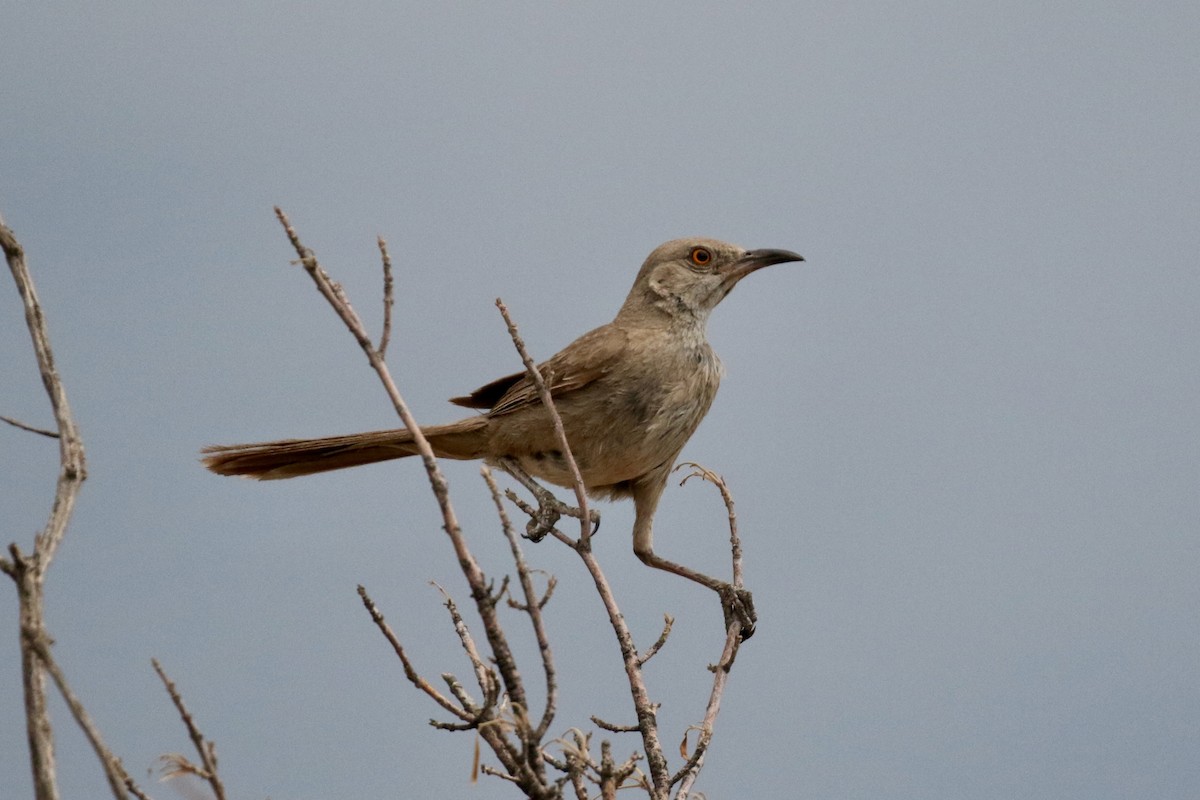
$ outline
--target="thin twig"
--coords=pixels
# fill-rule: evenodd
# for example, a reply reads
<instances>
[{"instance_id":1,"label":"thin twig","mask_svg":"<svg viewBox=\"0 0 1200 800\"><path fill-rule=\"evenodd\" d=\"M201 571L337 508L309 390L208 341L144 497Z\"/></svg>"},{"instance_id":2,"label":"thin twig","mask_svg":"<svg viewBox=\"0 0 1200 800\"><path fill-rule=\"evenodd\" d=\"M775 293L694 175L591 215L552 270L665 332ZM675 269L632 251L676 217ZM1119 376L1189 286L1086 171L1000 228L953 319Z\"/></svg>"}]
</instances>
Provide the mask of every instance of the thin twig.
<instances>
[{"instance_id":1,"label":"thin twig","mask_svg":"<svg viewBox=\"0 0 1200 800\"><path fill-rule=\"evenodd\" d=\"M530 528L536 524L543 533L547 533L574 550L579 542L552 525L547 528L541 526L544 507L535 508L520 498L513 490L506 488L504 492L505 497L531 518L526 535L529 539ZM541 487L514 462L508 461L501 461L501 467L508 475L534 493L549 492Z\"/></svg>"},{"instance_id":2,"label":"thin twig","mask_svg":"<svg viewBox=\"0 0 1200 800\"><path fill-rule=\"evenodd\" d=\"M480 717L483 713L487 713L481 705L477 703L470 696L457 677L452 673L446 672L441 675L449 690L463 707L474 714L473 724L478 725Z\"/></svg>"},{"instance_id":3,"label":"thin twig","mask_svg":"<svg viewBox=\"0 0 1200 800\"><path fill-rule=\"evenodd\" d=\"M387 242L379 235L377 242L380 251L383 271L383 307L384 315L383 326L378 348L380 358L386 358L387 349L390 342L392 329L392 319L394 303L394 284L391 259L387 247Z\"/></svg>"},{"instance_id":4,"label":"thin twig","mask_svg":"<svg viewBox=\"0 0 1200 800\"><path fill-rule=\"evenodd\" d=\"M612 593L611 588L593 552L581 549L579 552L605 606L610 622L616 634L632 696L640 730L657 797L665 797L669 779L667 763L658 733L656 708L650 699L631 634Z\"/></svg>"},{"instance_id":5,"label":"thin twig","mask_svg":"<svg viewBox=\"0 0 1200 800\"><path fill-rule=\"evenodd\" d=\"M623 763L618 765L612 755L611 743L607 741L601 741L601 748L602 755L599 773L601 792L601 797L605 800L615 800L617 791L624 788L632 788L638 786L648 788L637 766L640 756L636 753ZM632 784L625 783L629 777L637 772L641 778Z\"/></svg>"},{"instance_id":6,"label":"thin twig","mask_svg":"<svg viewBox=\"0 0 1200 800\"><path fill-rule=\"evenodd\" d=\"M592 528L585 487L578 465L569 445L561 418L553 402L551 393L544 380L536 364L529 354L515 324L502 300L498 297L495 302L505 322L511 338L526 368L527 372L537 389L543 404L549 414L566 463L573 480L573 487L580 514L580 523L581 527L580 542L581 546L588 546Z\"/></svg>"},{"instance_id":7,"label":"thin twig","mask_svg":"<svg viewBox=\"0 0 1200 800\"><path fill-rule=\"evenodd\" d=\"M364 587L360 585L356 588L360 597L372 619L393 648L401 662L406 678L417 688L426 694L444 709L465 721L471 720L472 716L457 706L442 694L417 672L408 657L401 643Z\"/></svg>"},{"instance_id":8,"label":"thin twig","mask_svg":"<svg viewBox=\"0 0 1200 800\"><path fill-rule=\"evenodd\" d=\"M552 757L547 751L543 753L544 759L556 768L567 775L575 791L577 800L589 800L590 796L587 787L589 777L589 770L598 771L598 766L591 757L589 751L590 736L573 727L569 732L573 735L575 742L569 742L563 737L554 741L562 748L564 757L561 761Z\"/></svg>"},{"instance_id":9,"label":"thin twig","mask_svg":"<svg viewBox=\"0 0 1200 800\"><path fill-rule=\"evenodd\" d=\"M275 213L299 258L299 262L309 274L319 291L343 321L369 358L377 353L361 320L350 304L341 285L333 281L320 265L313 251L302 244L297 234L286 215L279 207L275 207Z\"/></svg>"},{"instance_id":10,"label":"thin twig","mask_svg":"<svg viewBox=\"0 0 1200 800\"><path fill-rule=\"evenodd\" d=\"M35 427L21 422L18 420L6 416L0 415L0 420L20 429L51 438L59 438L58 432Z\"/></svg>"},{"instance_id":11,"label":"thin twig","mask_svg":"<svg viewBox=\"0 0 1200 800\"><path fill-rule=\"evenodd\" d=\"M520 782L518 778L496 769L485 764L481 764L479 768L481 773L487 775L508 781L519 786Z\"/></svg>"},{"instance_id":12,"label":"thin twig","mask_svg":"<svg viewBox=\"0 0 1200 800\"><path fill-rule=\"evenodd\" d=\"M546 734L556 713L558 690L556 672L551 645L545 627L542 611L554 588L554 578L550 577L545 595L539 599L534 589L531 574L517 535L500 498L499 489L490 469L486 465L481 468L481 473L491 495L515 564L525 600L522 610L528 615L535 634L541 660L546 688L546 702L541 720L534 732L539 742Z\"/></svg>"},{"instance_id":13,"label":"thin twig","mask_svg":"<svg viewBox=\"0 0 1200 800\"><path fill-rule=\"evenodd\" d=\"M659 637L653 645L642 655L638 659L639 665L644 665L657 654L657 653L665 644L673 627L674 619L670 614L664 614L664 627Z\"/></svg>"},{"instance_id":14,"label":"thin twig","mask_svg":"<svg viewBox=\"0 0 1200 800\"><path fill-rule=\"evenodd\" d=\"M714 680L703 720L698 729L700 733L694 750L690 758L671 779L672 786L678 783L677 798L686 798L703 764L705 753L711 741L728 677L741 643L742 623L734 616L728 624L726 639L720 659L710 668L714 674ZM686 466L692 468L693 472L686 476L681 483L685 483L692 477L699 477L717 487L726 506L729 524L733 579L734 587L740 589L743 585L743 572L742 551L732 493L722 477L713 471L693 462L686 462L675 469Z\"/></svg>"},{"instance_id":15,"label":"thin twig","mask_svg":"<svg viewBox=\"0 0 1200 800\"><path fill-rule=\"evenodd\" d=\"M699 477L716 486L726 507L730 533L733 585L737 588L743 588L743 569L742 548L737 526L737 521L733 497L723 477L717 473L695 462L683 462L675 467L673 471L677 471L688 466L694 470L680 481L680 486L684 485L691 477Z\"/></svg>"},{"instance_id":16,"label":"thin twig","mask_svg":"<svg viewBox=\"0 0 1200 800\"><path fill-rule=\"evenodd\" d=\"M207 740L196 724L194 719L184 703L183 699L175 684L166 674L158 659L152 659L152 665L165 687L185 726L202 763L203 771L195 773L207 781L212 789L217 800L225 800L225 791L218 772L218 764L215 745L211 740Z\"/></svg>"},{"instance_id":17,"label":"thin twig","mask_svg":"<svg viewBox=\"0 0 1200 800\"><path fill-rule=\"evenodd\" d=\"M609 722L595 715L590 715L590 720L600 728L615 733L630 733L639 731L639 725L620 725Z\"/></svg>"},{"instance_id":18,"label":"thin twig","mask_svg":"<svg viewBox=\"0 0 1200 800\"><path fill-rule=\"evenodd\" d=\"M138 800L152 800L152 798L146 793L135 783L131 777L127 777L125 785L126 789Z\"/></svg>"},{"instance_id":19,"label":"thin twig","mask_svg":"<svg viewBox=\"0 0 1200 800\"><path fill-rule=\"evenodd\" d=\"M734 620L727 631L726 641L718 664L713 667L714 681L702 723L699 727L700 733L695 749L687 763L671 778L671 785L680 784L675 797L680 799L688 797L690 790L702 766L707 748L712 739L716 719L718 715L730 669L741 643L741 622Z\"/></svg>"},{"instance_id":20,"label":"thin twig","mask_svg":"<svg viewBox=\"0 0 1200 800\"><path fill-rule=\"evenodd\" d=\"M462 617L453 599L443 587L435 582L431 582L443 596L444 604L451 616L453 626L468 657L472 664L477 684L485 695L481 707L481 717L490 717L490 709L495 703L499 695L499 682L496 675L484 662L479 653L469 629Z\"/></svg>"}]
</instances>

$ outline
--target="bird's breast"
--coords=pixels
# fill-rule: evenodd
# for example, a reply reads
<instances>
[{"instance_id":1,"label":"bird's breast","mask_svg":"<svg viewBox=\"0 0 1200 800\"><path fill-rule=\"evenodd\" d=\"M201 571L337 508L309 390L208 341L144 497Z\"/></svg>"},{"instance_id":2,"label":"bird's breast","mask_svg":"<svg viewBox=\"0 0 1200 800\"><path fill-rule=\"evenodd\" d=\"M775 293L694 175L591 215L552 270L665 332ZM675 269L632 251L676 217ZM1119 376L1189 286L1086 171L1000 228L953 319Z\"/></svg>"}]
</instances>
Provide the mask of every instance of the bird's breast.
<instances>
[{"instance_id":1,"label":"bird's breast","mask_svg":"<svg viewBox=\"0 0 1200 800\"><path fill-rule=\"evenodd\" d=\"M580 403L563 416L572 447L588 485L599 486L631 481L661 468L665 462L673 462L709 410L718 389L722 372L720 362L705 341L695 347L658 349L643 353L598 383L596 396L587 399L580 391Z\"/></svg>"},{"instance_id":2,"label":"bird's breast","mask_svg":"<svg viewBox=\"0 0 1200 800\"><path fill-rule=\"evenodd\" d=\"M622 495L620 488L673 462L710 408L722 375L721 363L703 337L666 336L659 332L631 339L631 345L609 372L585 386L555 399L573 453L586 485L599 494ZM545 411L534 407L520 413L519 428L512 417L501 417L504 445L498 448L532 475L558 485L570 486L570 473Z\"/></svg>"}]
</instances>

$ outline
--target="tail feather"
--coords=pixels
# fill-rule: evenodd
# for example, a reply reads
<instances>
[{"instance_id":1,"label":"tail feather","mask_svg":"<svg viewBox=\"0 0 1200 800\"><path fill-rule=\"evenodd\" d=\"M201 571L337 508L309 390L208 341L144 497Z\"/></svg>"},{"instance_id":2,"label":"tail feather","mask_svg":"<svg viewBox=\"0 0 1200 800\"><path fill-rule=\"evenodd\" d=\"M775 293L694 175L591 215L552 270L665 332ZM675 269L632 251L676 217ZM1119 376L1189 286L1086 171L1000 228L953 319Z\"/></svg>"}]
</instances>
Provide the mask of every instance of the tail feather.
<instances>
[{"instance_id":1,"label":"tail feather","mask_svg":"<svg viewBox=\"0 0 1200 800\"><path fill-rule=\"evenodd\" d=\"M312 439L290 439L267 442L206 447L202 451L204 465L211 471L222 475L250 477L260 480L284 479L410 456L418 453L411 431L403 428ZM484 457L487 417L479 416L444 425L421 428L437 456L454 459L472 459Z\"/></svg>"}]
</instances>

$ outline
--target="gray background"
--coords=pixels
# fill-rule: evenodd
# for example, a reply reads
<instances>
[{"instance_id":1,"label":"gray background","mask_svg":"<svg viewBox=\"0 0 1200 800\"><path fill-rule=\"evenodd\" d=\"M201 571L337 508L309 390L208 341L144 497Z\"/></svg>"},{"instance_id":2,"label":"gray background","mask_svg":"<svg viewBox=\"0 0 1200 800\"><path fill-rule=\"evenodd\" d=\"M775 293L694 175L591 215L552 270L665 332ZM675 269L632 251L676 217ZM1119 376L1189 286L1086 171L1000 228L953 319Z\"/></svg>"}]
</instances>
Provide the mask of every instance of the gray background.
<instances>
[{"instance_id":1,"label":"gray background","mask_svg":"<svg viewBox=\"0 0 1200 800\"><path fill-rule=\"evenodd\" d=\"M740 656L700 788L711 798L1193 798L1200 795L1198 323L1200 233L1200 6L1194 3L983 3L594 4L256 4L6 3L0 59L0 210L26 245L88 451L91 476L49 583L49 620L59 657L114 748L137 776L188 741L148 663L161 657L219 750L227 786L239 798L514 796L496 780L468 786L472 740L427 729L434 707L408 685L353 593L358 581L370 587L426 674L469 673L429 579L466 599L421 469L413 461L266 486L212 477L195 463L201 444L392 427L394 419L362 356L298 270L270 209L280 203L377 329L377 233L390 239L401 281L392 364L418 418L438 423L458 416L443 400L520 367L491 301L503 295L540 357L613 316L645 254L665 238L696 234L801 251L809 262L756 273L714 315L710 334L729 371L713 411L683 454L725 474L736 495L761 629ZM720 646L719 609L710 594L638 565L628 547L631 508L608 505L598 547L640 643L650 644L666 611L679 617L674 639L648 672L669 746L701 716L707 671ZM561 580L550 614L566 693L555 733L598 714L630 720L616 649L578 562L549 541L531 555ZM0 428L0 538L27 543L44 520L57 461L52 442ZM657 524L660 552L714 572L727 569L723 511L713 490L692 484L667 490ZM28 797L12 591L4 590L0 655L0 796ZM0 413L50 425L14 293L0 292ZM492 573L506 568L492 511L473 464L447 465L460 516ZM85 744L55 704L64 796L101 797L106 789Z\"/></svg>"}]
</instances>

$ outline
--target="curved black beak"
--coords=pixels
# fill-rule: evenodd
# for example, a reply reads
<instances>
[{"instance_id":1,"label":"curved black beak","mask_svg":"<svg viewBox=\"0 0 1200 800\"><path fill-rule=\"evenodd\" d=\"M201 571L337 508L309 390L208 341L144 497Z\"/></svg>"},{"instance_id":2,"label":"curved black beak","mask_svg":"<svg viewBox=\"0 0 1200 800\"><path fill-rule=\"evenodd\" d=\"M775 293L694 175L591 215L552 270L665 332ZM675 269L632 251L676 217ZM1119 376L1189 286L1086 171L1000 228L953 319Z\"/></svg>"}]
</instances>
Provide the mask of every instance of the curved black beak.
<instances>
[{"instance_id":1,"label":"curved black beak","mask_svg":"<svg viewBox=\"0 0 1200 800\"><path fill-rule=\"evenodd\" d=\"M737 261L730 265L726 273L726 278L734 282L756 270L769 266L782 263L805 261L802 256L792 251L780 249L758 249L748 251Z\"/></svg>"},{"instance_id":2,"label":"curved black beak","mask_svg":"<svg viewBox=\"0 0 1200 800\"><path fill-rule=\"evenodd\" d=\"M802 256L792 251L780 249L759 249L746 252L740 262L753 262L756 266L760 267L789 262L801 262L805 260Z\"/></svg>"}]
</instances>

